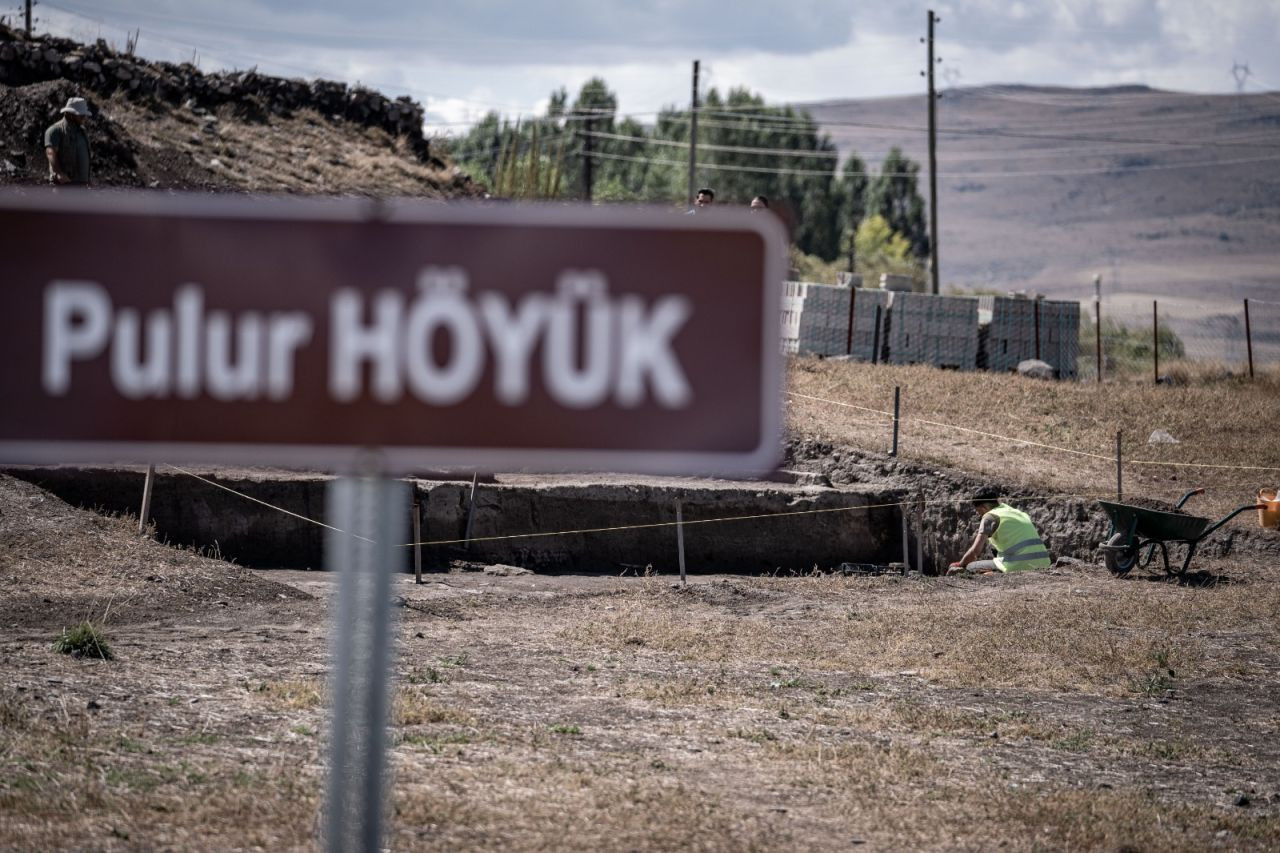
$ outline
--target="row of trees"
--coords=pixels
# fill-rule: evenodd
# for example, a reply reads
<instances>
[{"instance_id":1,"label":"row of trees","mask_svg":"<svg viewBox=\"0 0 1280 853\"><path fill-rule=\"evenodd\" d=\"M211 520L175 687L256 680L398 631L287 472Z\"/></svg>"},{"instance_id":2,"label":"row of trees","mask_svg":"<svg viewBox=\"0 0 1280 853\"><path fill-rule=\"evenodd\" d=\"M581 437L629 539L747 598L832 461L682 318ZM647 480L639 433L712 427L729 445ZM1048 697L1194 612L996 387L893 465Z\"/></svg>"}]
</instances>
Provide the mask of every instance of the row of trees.
<instances>
[{"instance_id":1,"label":"row of trees","mask_svg":"<svg viewBox=\"0 0 1280 853\"><path fill-rule=\"evenodd\" d=\"M855 153L839 167L839 152L806 111L770 105L747 89L733 89L724 97L714 88L707 93L698 115L698 178L715 189L718 203L745 204L755 195L765 195L792 223L794 244L803 253L834 264L857 258L857 269L917 266L930 253L923 201L917 189L920 166L893 148L875 176ZM450 147L454 160L501 196L515 198L587 198L602 201L672 203L686 199L690 111L670 107L661 111L651 127L617 115L617 98L602 79L594 78L585 83L571 104L565 88L553 93L544 116L512 124L493 111Z\"/></svg>"}]
</instances>

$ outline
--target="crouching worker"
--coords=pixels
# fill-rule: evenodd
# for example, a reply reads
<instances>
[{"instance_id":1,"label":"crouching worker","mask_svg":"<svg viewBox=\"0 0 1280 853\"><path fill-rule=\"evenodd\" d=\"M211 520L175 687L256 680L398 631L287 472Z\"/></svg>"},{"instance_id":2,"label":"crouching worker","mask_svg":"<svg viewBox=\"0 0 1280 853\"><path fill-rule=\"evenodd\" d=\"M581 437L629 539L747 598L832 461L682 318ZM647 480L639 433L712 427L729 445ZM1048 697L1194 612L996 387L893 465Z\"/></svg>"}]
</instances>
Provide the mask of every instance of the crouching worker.
<instances>
[{"instance_id":1,"label":"crouching worker","mask_svg":"<svg viewBox=\"0 0 1280 853\"><path fill-rule=\"evenodd\" d=\"M1050 555L1038 532L1027 514L1001 502L998 494L992 491L982 491L970 501L981 518L979 529L971 546L961 558L950 566L948 574L964 571L980 573L987 572L1014 572L1047 568L1051 565ZM995 549L997 555L991 560L979 559L984 553L988 543Z\"/></svg>"}]
</instances>

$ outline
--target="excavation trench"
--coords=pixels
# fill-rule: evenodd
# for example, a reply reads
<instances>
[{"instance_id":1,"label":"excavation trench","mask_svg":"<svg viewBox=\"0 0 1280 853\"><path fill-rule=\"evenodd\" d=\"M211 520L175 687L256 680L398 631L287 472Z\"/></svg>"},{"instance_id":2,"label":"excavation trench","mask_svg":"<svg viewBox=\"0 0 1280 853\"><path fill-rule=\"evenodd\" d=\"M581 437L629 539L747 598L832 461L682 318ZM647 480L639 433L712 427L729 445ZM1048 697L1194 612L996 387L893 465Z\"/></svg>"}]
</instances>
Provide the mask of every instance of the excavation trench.
<instances>
[{"instance_id":1,"label":"excavation trench","mask_svg":"<svg viewBox=\"0 0 1280 853\"><path fill-rule=\"evenodd\" d=\"M419 514L423 570L444 571L457 561L518 566L540 572L624 573L678 572L676 505L682 506L686 563L688 572L757 573L826 570L849 564L872 567L904 562L903 511L907 514L906 562L931 574L964 551L976 521L963 499L976 485L960 474L916 470L894 460L809 445L790 448L788 463L802 470L783 472L776 478L792 482L747 482L682 478L629 478L616 475L496 476L477 483L473 508L470 480L411 479ZM196 548L254 568L323 569L324 527L305 519L324 521L326 477L293 472L229 469L195 471L206 481L164 466L157 470L150 515L160 541ZM111 513L138 514L145 475L139 468L15 467L7 472L44 488L70 503ZM1061 499L1028 506L1055 555L1092 560L1107 528L1100 514L1086 501ZM412 571L414 548L405 546L399 568Z\"/></svg>"}]
</instances>

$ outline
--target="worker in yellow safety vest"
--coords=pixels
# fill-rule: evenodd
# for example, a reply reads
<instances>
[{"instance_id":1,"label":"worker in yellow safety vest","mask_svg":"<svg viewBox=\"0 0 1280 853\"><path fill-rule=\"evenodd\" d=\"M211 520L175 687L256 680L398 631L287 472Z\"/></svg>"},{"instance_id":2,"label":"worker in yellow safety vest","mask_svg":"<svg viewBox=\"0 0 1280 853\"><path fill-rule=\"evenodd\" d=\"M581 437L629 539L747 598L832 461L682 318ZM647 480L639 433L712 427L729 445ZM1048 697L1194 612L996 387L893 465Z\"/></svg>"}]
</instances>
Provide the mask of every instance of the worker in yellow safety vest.
<instances>
[{"instance_id":1,"label":"worker in yellow safety vest","mask_svg":"<svg viewBox=\"0 0 1280 853\"><path fill-rule=\"evenodd\" d=\"M1051 559L1046 546L1027 514L1002 502L997 492L984 490L973 497L971 503L981 518L979 529L971 546L959 560L951 564L948 574L964 571L973 572L1015 572L1047 568L1051 565ZM996 552L995 559L979 560L989 543Z\"/></svg>"}]
</instances>

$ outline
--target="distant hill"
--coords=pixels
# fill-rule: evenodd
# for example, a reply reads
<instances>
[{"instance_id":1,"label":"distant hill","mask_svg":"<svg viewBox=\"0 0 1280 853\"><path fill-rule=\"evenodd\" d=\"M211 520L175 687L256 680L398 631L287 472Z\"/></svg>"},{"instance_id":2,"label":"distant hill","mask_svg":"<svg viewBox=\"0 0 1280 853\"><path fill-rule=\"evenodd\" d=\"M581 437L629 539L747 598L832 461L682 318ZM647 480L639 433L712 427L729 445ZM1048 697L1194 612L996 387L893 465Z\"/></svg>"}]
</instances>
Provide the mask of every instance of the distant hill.
<instances>
[{"instance_id":1,"label":"distant hill","mask_svg":"<svg viewBox=\"0 0 1280 853\"><path fill-rule=\"evenodd\" d=\"M1114 316L1150 317L1152 297L1187 335L1200 333L1195 323L1215 313L1239 314L1242 298L1280 300L1280 94L1196 95L1131 86L1090 89L995 86L947 90L937 105L941 277L944 287L1037 291L1055 298L1093 300L1093 274L1101 274L1104 304ZM845 154L855 150L874 171L891 145L897 145L922 165L921 192L927 196L927 119L925 95L810 104L806 107Z\"/></svg>"}]
</instances>

